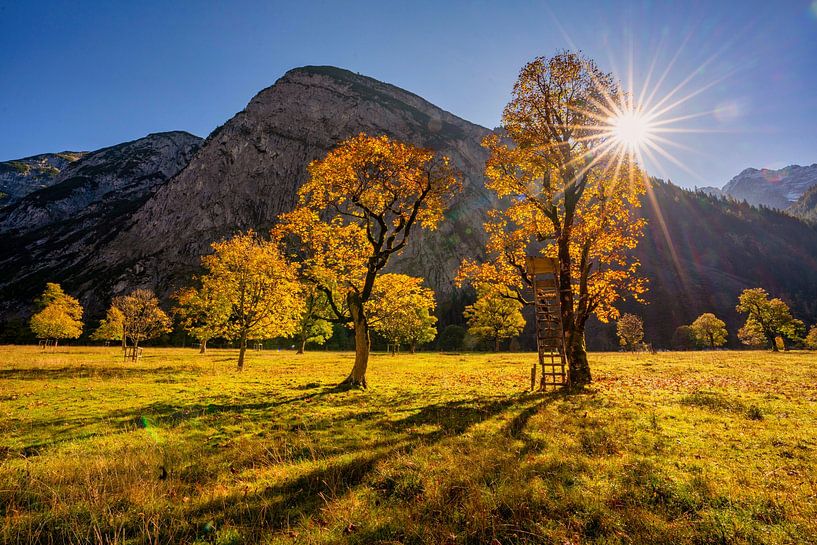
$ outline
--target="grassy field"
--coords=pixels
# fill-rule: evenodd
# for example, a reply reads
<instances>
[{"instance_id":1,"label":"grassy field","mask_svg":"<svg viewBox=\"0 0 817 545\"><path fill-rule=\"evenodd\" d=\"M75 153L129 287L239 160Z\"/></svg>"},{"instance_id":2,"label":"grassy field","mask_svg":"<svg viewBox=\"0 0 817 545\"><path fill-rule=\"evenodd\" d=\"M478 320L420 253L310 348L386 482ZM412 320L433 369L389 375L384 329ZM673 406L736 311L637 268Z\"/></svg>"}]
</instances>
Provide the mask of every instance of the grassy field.
<instances>
[{"instance_id":1,"label":"grassy field","mask_svg":"<svg viewBox=\"0 0 817 545\"><path fill-rule=\"evenodd\" d=\"M215 351L200 357L195 350L147 348L140 364L123 364L116 348L62 348L46 353L32 347L0 347L0 541L7 543L559 543L691 543L817 543L817 355L813 353L717 352L646 354L591 354L595 385L580 395L525 393L534 354L372 356L368 391L337 391L331 387L351 368L352 354L251 352L244 373L234 372L236 351Z\"/></svg>"}]
</instances>

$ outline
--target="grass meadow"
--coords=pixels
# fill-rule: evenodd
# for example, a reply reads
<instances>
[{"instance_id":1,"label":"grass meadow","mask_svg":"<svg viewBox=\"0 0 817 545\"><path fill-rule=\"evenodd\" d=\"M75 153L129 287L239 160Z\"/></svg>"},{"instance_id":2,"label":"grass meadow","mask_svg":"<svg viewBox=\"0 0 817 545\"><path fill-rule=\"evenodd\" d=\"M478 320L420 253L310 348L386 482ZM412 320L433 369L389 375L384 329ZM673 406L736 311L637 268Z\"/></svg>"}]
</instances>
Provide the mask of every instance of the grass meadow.
<instances>
[{"instance_id":1,"label":"grass meadow","mask_svg":"<svg viewBox=\"0 0 817 545\"><path fill-rule=\"evenodd\" d=\"M590 354L595 382L584 394L526 392L533 354L372 355L368 391L339 391L332 387L352 368L352 353L250 352L244 373L234 371L237 351L147 348L140 363L123 363L118 348L65 347L44 353L35 347L1 347L0 353L0 540L4 543L398 543L731 544L817 543L817 353L701 352L645 354Z\"/></svg>"}]
</instances>

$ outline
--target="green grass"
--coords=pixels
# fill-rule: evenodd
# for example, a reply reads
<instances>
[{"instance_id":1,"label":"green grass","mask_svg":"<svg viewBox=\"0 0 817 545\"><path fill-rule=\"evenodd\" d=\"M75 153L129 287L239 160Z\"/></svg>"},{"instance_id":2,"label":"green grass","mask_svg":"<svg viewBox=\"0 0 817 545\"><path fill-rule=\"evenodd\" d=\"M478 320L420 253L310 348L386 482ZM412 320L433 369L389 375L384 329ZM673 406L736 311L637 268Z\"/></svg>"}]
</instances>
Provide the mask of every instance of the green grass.
<instances>
[{"instance_id":1,"label":"green grass","mask_svg":"<svg viewBox=\"0 0 817 545\"><path fill-rule=\"evenodd\" d=\"M0 541L10 543L559 543L783 544L817 542L817 358L814 353L716 352L649 354L591 354L596 381L587 392L578 395L525 393L533 354L372 356L368 391L337 391L332 387L351 368L352 354L251 352L245 373L234 372L236 352L147 348L140 364L122 363L117 348L62 348L50 353L27 347L0 347Z\"/></svg>"}]
</instances>

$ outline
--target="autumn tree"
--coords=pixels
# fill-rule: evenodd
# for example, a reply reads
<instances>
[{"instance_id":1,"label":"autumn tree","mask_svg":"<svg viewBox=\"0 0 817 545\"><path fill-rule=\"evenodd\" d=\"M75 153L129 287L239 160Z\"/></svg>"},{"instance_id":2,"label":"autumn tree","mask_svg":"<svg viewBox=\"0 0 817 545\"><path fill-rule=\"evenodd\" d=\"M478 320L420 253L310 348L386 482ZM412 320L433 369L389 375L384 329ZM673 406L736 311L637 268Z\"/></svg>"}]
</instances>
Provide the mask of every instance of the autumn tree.
<instances>
[{"instance_id":1,"label":"autumn tree","mask_svg":"<svg viewBox=\"0 0 817 545\"><path fill-rule=\"evenodd\" d=\"M707 346L712 349L719 347L725 344L728 338L728 334L725 322L719 319L712 313L704 313L695 320L690 326L690 330L694 340L700 346Z\"/></svg>"},{"instance_id":2,"label":"autumn tree","mask_svg":"<svg viewBox=\"0 0 817 545\"><path fill-rule=\"evenodd\" d=\"M742 344L755 348L760 348L767 344L767 340L761 327L754 321L748 321L737 331L737 336Z\"/></svg>"},{"instance_id":3,"label":"autumn tree","mask_svg":"<svg viewBox=\"0 0 817 545\"><path fill-rule=\"evenodd\" d=\"M227 338L239 340L238 371L243 369L248 339L264 339L276 337L287 337L293 334L302 311L302 306L296 268L286 260L275 242L264 240L251 231L227 240L213 243L214 254L202 257L202 263L207 272L200 278L202 289L208 293L207 297L227 307L224 312L219 310L216 314L224 320L219 326L219 332Z\"/></svg>"},{"instance_id":4,"label":"autumn tree","mask_svg":"<svg viewBox=\"0 0 817 545\"><path fill-rule=\"evenodd\" d=\"M630 255L641 236L646 222L635 213L646 190L646 179L628 149L611 134L610 125L620 96L618 84L591 60L569 51L550 58L538 57L522 68L501 120L506 136L489 135L483 143L490 153L486 166L487 184L507 205L491 212L485 226L488 236L485 264L466 259L461 268L459 279L469 279L476 288L505 285L521 303L531 303L525 296L532 283L525 267L528 252L558 258L559 270L557 275L567 357L572 385L581 386L592 381L585 345L585 326L592 314L603 322L619 318L615 304L628 297L639 301L646 283L638 274L639 263Z\"/></svg>"},{"instance_id":5,"label":"autumn tree","mask_svg":"<svg viewBox=\"0 0 817 545\"><path fill-rule=\"evenodd\" d=\"M518 336L523 330L525 326L525 320L521 312L522 304L517 300L495 290L483 290L478 292L477 299L475 303L466 307L463 314L468 324L468 333L478 338L493 341L494 351L499 351L501 341Z\"/></svg>"},{"instance_id":6,"label":"autumn tree","mask_svg":"<svg viewBox=\"0 0 817 545\"><path fill-rule=\"evenodd\" d=\"M229 299L220 293L213 290L211 284L204 284L198 288L190 287L181 290L174 295L178 303L174 309L174 315L178 318L183 329L200 342L200 354L205 354L208 340L225 335L226 325L230 316L231 307Z\"/></svg>"},{"instance_id":7,"label":"autumn tree","mask_svg":"<svg viewBox=\"0 0 817 545\"><path fill-rule=\"evenodd\" d=\"M295 338L298 344L297 354L303 354L308 343L322 345L332 337L333 333L332 323L325 318L329 313L328 303L324 294L311 284L306 284L302 288L304 307L296 327Z\"/></svg>"},{"instance_id":8,"label":"autumn tree","mask_svg":"<svg viewBox=\"0 0 817 545\"><path fill-rule=\"evenodd\" d=\"M92 334L90 338L94 340L111 341L113 340L122 342L122 348L126 348L126 337L124 331L125 326L124 315L120 309L113 305L106 311L106 317L100 323L98 327Z\"/></svg>"},{"instance_id":9,"label":"autumn tree","mask_svg":"<svg viewBox=\"0 0 817 545\"><path fill-rule=\"evenodd\" d=\"M810 327L808 334L805 338L805 345L807 349L812 350L817 350L817 325Z\"/></svg>"},{"instance_id":10,"label":"autumn tree","mask_svg":"<svg viewBox=\"0 0 817 545\"><path fill-rule=\"evenodd\" d=\"M113 299L112 306L117 308L123 316L123 330L125 337L131 341L131 345L134 349L133 358L136 359L140 342L158 337L165 333L170 332L171 321L165 312L160 308L158 299L152 291L144 289L137 289L125 296L118 296Z\"/></svg>"},{"instance_id":11,"label":"autumn tree","mask_svg":"<svg viewBox=\"0 0 817 545\"><path fill-rule=\"evenodd\" d=\"M787 304L778 298L770 299L768 293L762 288L745 289L739 297L737 311L747 315L747 320L744 327L749 331L760 332L767 343L771 345L773 351L777 352L779 348L777 339L787 338L791 340L798 340L804 329L803 322L794 318Z\"/></svg>"},{"instance_id":12,"label":"autumn tree","mask_svg":"<svg viewBox=\"0 0 817 545\"><path fill-rule=\"evenodd\" d=\"M398 353L401 345L408 345L412 354L415 353L417 345L430 342L435 338L437 332L436 327L437 318L433 313L436 307L436 303L433 290L422 286L423 279L402 274L383 274L376 279L372 296L365 309L370 318L370 326L391 345L393 353Z\"/></svg>"},{"instance_id":13,"label":"autumn tree","mask_svg":"<svg viewBox=\"0 0 817 545\"><path fill-rule=\"evenodd\" d=\"M632 351L643 341L644 333L644 329L643 320L638 316L631 314L625 314L617 321L616 328L617 334L621 346L625 347Z\"/></svg>"},{"instance_id":14,"label":"autumn tree","mask_svg":"<svg viewBox=\"0 0 817 545\"><path fill-rule=\"evenodd\" d=\"M59 284L53 283L48 283L42 295L35 300L35 305L38 310L31 318L30 327L37 337L44 339L53 339L55 347L59 339L67 339L78 338L82 332L82 320L83 310L78 300L64 292Z\"/></svg>"},{"instance_id":15,"label":"autumn tree","mask_svg":"<svg viewBox=\"0 0 817 545\"><path fill-rule=\"evenodd\" d=\"M276 235L287 240L293 252L301 261L303 277L326 295L334 320L352 324L355 335L355 364L343 384L365 387L370 344L370 324L365 305L371 299L375 281L392 256L402 251L418 228L435 229L443 218L443 213L454 194L460 187L460 181L448 158L435 156L433 151L382 136L376 137L360 134L342 142L323 159L312 162L308 168L309 178L299 191L299 203L296 209L282 217Z\"/></svg>"}]
</instances>

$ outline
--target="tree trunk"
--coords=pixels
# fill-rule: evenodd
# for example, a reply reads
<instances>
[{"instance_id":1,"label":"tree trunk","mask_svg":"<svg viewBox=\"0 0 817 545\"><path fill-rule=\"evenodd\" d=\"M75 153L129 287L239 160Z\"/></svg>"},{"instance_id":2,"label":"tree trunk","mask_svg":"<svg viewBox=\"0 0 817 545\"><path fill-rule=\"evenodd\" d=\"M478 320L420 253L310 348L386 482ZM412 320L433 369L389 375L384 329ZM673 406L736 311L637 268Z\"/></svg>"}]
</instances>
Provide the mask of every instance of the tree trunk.
<instances>
[{"instance_id":1,"label":"tree trunk","mask_svg":"<svg viewBox=\"0 0 817 545\"><path fill-rule=\"evenodd\" d=\"M779 349L777 343L777 338L775 337L771 337L771 341L772 351L775 352L779 352Z\"/></svg>"},{"instance_id":2,"label":"tree trunk","mask_svg":"<svg viewBox=\"0 0 817 545\"><path fill-rule=\"evenodd\" d=\"M298 349L297 352L297 354L304 354L305 350L306 340L305 338L302 338Z\"/></svg>"},{"instance_id":3,"label":"tree trunk","mask_svg":"<svg viewBox=\"0 0 817 545\"><path fill-rule=\"evenodd\" d=\"M494 352L498 352L500 348L500 339L497 335L497 337L495 337L494 350Z\"/></svg>"},{"instance_id":4,"label":"tree trunk","mask_svg":"<svg viewBox=\"0 0 817 545\"><path fill-rule=\"evenodd\" d=\"M590 383L592 379L587 355L584 334L584 330L579 331L574 331L570 343L566 343L567 356L569 368L571 386L577 386L581 387Z\"/></svg>"},{"instance_id":5,"label":"tree trunk","mask_svg":"<svg viewBox=\"0 0 817 545\"><path fill-rule=\"evenodd\" d=\"M413 356L416 352L416 343L411 343L410 346L410 352Z\"/></svg>"},{"instance_id":6,"label":"tree trunk","mask_svg":"<svg viewBox=\"0 0 817 545\"><path fill-rule=\"evenodd\" d=\"M126 349L127 345L127 339L126 335L123 334L122 337L122 347L123 351Z\"/></svg>"},{"instance_id":7,"label":"tree trunk","mask_svg":"<svg viewBox=\"0 0 817 545\"><path fill-rule=\"evenodd\" d=\"M58 345L58 339L55 338L54 341L53 346L55 349Z\"/></svg>"},{"instance_id":8,"label":"tree trunk","mask_svg":"<svg viewBox=\"0 0 817 545\"><path fill-rule=\"evenodd\" d=\"M240 337L240 341L239 356L237 366L237 371L242 371L244 367L244 361L245 353L247 345L247 338L246 333L242 333Z\"/></svg>"},{"instance_id":9,"label":"tree trunk","mask_svg":"<svg viewBox=\"0 0 817 545\"><path fill-rule=\"evenodd\" d=\"M132 362L136 362L138 358L138 343L139 345L138 339L135 339L133 343L133 347Z\"/></svg>"},{"instance_id":10,"label":"tree trunk","mask_svg":"<svg viewBox=\"0 0 817 545\"><path fill-rule=\"evenodd\" d=\"M207 339L202 339L200 342L200 349L199 353L202 354L206 354L207 346Z\"/></svg>"},{"instance_id":11,"label":"tree trunk","mask_svg":"<svg viewBox=\"0 0 817 545\"><path fill-rule=\"evenodd\" d=\"M351 291L347 297L347 303L352 319L355 337L355 362L352 370L349 375L341 384L366 388L366 372L370 348L370 338L367 319L364 312L363 303L358 293Z\"/></svg>"}]
</instances>

